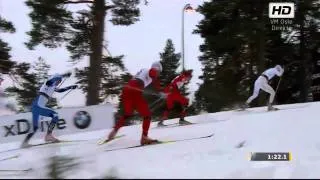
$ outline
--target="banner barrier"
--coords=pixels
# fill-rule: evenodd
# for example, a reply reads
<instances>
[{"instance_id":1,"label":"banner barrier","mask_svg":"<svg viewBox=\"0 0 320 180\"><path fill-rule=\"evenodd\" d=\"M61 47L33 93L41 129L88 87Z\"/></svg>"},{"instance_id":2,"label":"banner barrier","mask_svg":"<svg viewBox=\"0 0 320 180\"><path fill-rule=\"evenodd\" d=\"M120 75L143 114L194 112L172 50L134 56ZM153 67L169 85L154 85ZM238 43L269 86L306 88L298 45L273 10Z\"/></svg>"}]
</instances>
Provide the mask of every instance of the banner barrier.
<instances>
[{"instance_id":1,"label":"banner barrier","mask_svg":"<svg viewBox=\"0 0 320 180\"><path fill-rule=\"evenodd\" d=\"M76 133L93 131L111 128L114 126L114 107L110 104L106 104L104 105L99 105L79 107L64 108L55 110L59 115L59 120L54 129L53 134L55 136L72 134ZM23 141L28 132L32 132L33 127L32 122L32 112L24 113L10 115L0 116L0 143L6 143L16 141ZM37 133L33 136L33 140L34 139L44 138L51 120L51 117L46 117L40 116Z\"/></svg>"}]
</instances>

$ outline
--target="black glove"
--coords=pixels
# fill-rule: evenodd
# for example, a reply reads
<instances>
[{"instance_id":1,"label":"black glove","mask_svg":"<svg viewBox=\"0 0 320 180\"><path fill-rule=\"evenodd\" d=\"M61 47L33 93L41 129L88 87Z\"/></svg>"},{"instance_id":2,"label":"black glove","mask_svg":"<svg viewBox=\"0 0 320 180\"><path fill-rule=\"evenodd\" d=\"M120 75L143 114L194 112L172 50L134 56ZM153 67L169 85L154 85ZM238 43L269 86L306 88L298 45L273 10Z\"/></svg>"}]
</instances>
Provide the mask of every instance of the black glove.
<instances>
[{"instance_id":1,"label":"black glove","mask_svg":"<svg viewBox=\"0 0 320 180\"><path fill-rule=\"evenodd\" d=\"M167 94L163 92L161 92L159 93L160 97L161 98L163 99L167 98Z\"/></svg>"},{"instance_id":2,"label":"black glove","mask_svg":"<svg viewBox=\"0 0 320 180\"><path fill-rule=\"evenodd\" d=\"M70 77L72 73L70 72L68 72L62 75L64 77Z\"/></svg>"},{"instance_id":3,"label":"black glove","mask_svg":"<svg viewBox=\"0 0 320 180\"><path fill-rule=\"evenodd\" d=\"M68 88L70 89L75 89L79 86L77 85L73 85Z\"/></svg>"}]
</instances>

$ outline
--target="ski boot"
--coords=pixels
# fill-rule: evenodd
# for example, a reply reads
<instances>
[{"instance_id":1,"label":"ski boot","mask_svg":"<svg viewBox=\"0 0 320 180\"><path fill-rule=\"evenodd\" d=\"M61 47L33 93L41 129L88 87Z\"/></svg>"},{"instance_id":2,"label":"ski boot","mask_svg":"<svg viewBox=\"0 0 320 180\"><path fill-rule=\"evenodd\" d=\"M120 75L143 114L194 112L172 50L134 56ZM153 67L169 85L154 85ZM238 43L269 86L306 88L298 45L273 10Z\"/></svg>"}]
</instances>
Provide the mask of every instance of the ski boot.
<instances>
[{"instance_id":1,"label":"ski boot","mask_svg":"<svg viewBox=\"0 0 320 180\"><path fill-rule=\"evenodd\" d=\"M56 138L51 134L46 134L45 139L46 142L56 143L61 141L60 140Z\"/></svg>"},{"instance_id":2,"label":"ski boot","mask_svg":"<svg viewBox=\"0 0 320 180\"><path fill-rule=\"evenodd\" d=\"M279 110L279 109L272 106L270 102L268 105L268 111L274 111Z\"/></svg>"},{"instance_id":3,"label":"ski boot","mask_svg":"<svg viewBox=\"0 0 320 180\"><path fill-rule=\"evenodd\" d=\"M188 125L193 123L190 122L183 119L185 118L180 118L179 123L179 125Z\"/></svg>"},{"instance_id":4,"label":"ski boot","mask_svg":"<svg viewBox=\"0 0 320 180\"><path fill-rule=\"evenodd\" d=\"M114 139L117 133L117 130L113 129L108 136L108 140L107 138L108 141Z\"/></svg>"},{"instance_id":5,"label":"ski boot","mask_svg":"<svg viewBox=\"0 0 320 180\"><path fill-rule=\"evenodd\" d=\"M240 105L240 109L238 110L242 111L246 110L249 106L250 105L246 102L242 105Z\"/></svg>"},{"instance_id":6,"label":"ski boot","mask_svg":"<svg viewBox=\"0 0 320 180\"><path fill-rule=\"evenodd\" d=\"M157 125L158 127L162 127L167 126L163 124L163 121L159 121Z\"/></svg>"},{"instance_id":7,"label":"ski boot","mask_svg":"<svg viewBox=\"0 0 320 180\"><path fill-rule=\"evenodd\" d=\"M23 142L20 147L23 148L27 148L31 146L29 143L28 143L31 138L34 134L34 132L30 133L29 133L25 138Z\"/></svg>"},{"instance_id":8,"label":"ski boot","mask_svg":"<svg viewBox=\"0 0 320 180\"><path fill-rule=\"evenodd\" d=\"M149 138L149 137L142 135L140 143L142 144L140 145L146 145L155 144L159 142L158 140Z\"/></svg>"},{"instance_id":9,"label":"ski boot","mask_svg":"<svg viewBox=\"0 0 320 180\"><path fill-rule=\"evenodd\" d=\"M26 141L24 141L21 145L20 147L23 148L27 148L32 146Z\"/></svg>"}]
</instances>

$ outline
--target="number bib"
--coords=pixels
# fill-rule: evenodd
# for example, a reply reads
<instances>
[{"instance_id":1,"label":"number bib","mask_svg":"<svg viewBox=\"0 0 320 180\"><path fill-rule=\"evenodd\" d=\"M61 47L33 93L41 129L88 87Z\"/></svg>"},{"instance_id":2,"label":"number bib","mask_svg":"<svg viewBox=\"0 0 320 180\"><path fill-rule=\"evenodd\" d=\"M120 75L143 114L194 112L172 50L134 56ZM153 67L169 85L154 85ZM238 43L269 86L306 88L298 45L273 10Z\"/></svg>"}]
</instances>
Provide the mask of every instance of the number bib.
<instances>
[{"instance_id":1,"label":"number bib","mask_svg":"<svg viewBox=\"0 0 320 180\"><path fill-rule=\"evenodd\" d=\"M147 69L142 69L133 77L141 80L144 82L144 87L148 86L152 81L152 79L149 75L149 70Z\"/></svg>"}]
</instances>

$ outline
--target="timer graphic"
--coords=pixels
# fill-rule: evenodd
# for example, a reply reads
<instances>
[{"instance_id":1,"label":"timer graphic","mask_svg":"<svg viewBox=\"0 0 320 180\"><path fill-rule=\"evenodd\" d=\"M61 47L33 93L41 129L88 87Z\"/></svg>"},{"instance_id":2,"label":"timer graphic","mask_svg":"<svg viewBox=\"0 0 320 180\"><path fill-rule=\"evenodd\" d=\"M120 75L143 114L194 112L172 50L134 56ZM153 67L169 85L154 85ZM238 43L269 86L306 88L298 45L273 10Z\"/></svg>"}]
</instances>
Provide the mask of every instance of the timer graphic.
<instances>
[{"instance_id":1,"label":"timer graphic","mask_svg":"<svg viewBox=\"0 0 320 180\"><path fill-rule=\"evenodd\" d=\"M250 154L250 161L291 161L292 159L292 154L289 152L253 152L251 153Z\"/></svg>"}]
</instances>

